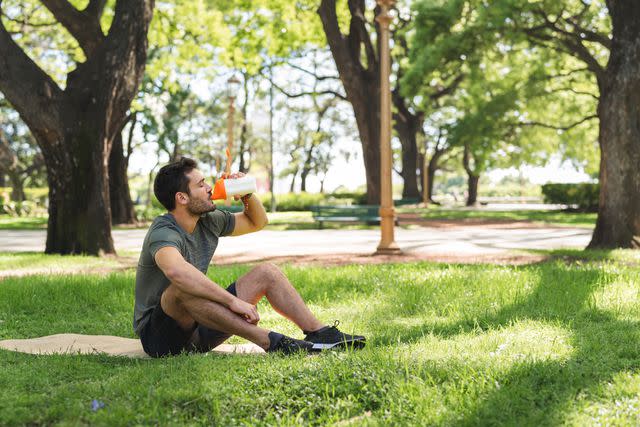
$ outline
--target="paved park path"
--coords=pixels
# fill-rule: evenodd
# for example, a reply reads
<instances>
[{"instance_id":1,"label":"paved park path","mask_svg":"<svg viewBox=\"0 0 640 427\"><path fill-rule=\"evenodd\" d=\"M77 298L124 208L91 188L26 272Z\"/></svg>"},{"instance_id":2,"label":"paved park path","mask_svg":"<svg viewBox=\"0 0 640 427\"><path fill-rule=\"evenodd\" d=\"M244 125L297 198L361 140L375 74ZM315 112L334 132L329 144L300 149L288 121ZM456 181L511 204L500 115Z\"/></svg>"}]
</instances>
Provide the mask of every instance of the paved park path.
<instances>
[{"instance_id":1,"label":"paved park path","mask_svg":"<svg viewBox=\"0 0 640 427\"><path fill-rule=\"evenodd\" d=\"M523 224L512 223L508 224L474 226L460 225L444 227L417 227L410 229L396 229L396 241L405 254L421 258L439 256L453 259L463 257L499 257L519 249L541 249L584 248L588 243L592 233L592 229L578 228L534 227ZM275 231L265 230L258 233L221 239L214 261L229 262L243 262L262 259L272 259L294 257L321 257L325 256L343 257L347 255L368 256L374 252L380 240L379 229L366 230L313 230ZM30 230L20 231L0 230L0 252L44 251L46 234L44 230ZM141 229L112 231L117 251L139 251L146 231Z\"/></svg>"}]
</instances>

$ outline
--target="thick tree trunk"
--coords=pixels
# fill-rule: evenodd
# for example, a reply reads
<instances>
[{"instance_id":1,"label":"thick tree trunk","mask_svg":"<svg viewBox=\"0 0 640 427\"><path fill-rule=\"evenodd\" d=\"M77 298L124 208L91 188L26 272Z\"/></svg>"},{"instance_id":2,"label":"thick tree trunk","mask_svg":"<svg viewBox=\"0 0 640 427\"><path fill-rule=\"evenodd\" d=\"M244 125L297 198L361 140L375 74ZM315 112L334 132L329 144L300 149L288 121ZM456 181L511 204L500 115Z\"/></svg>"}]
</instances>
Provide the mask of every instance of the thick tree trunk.
<instances>
[{"instance_id":1,"label":"thick tree trunk","mask_svg":"<svg viewBox=\"0 0 640 427\"><path fill-rule=\"evenodd\" d=\"M599 144L601 149L599 210L596 225L589 248L640 248L640 105L638 101L640 96L640 5L636 2L618 2L608 1L613 27L613 35L609 60L605 77L599 81L600 91L600 101L598 107L600 126Z\"/></svg>"},{"instance_id":2,"label":"thick tree trunk","mask_svg":"<svg viewBox=\"0 0 640 427\"><path fill-rule=\"evenodd\" d=\"M62 137L66 145L72 148L60 156L51 157L45 154L49 187L49 215L45 253L74 254L79 253L98 254L115 252L111 232L110 208L108 190L108 173L105 149L106 141L105 135L95 135L94 118L79 119L73 112L68 112L68 120L77 126L70 125L66 127L70 132ZM85 127L79 128L78 123L86 123ZM39 143L43 147L47 143Z\"/></svg>"},{"instance_id":3,"label":"thick tree trunk","mask_svg":"<svg viewBox=\"0 0 640 427\"><path fill-rule=\"evenodd\" d=\"M109 158L109 191L111 210L111 221L113 225L118 224L136 224L136 217L133 202L131 198L127 172L127 163L123 151L123 143L121 133L117 133L115 137Z\"/></svg>"},{"instance_id":4,"label":"thick tree trunk","mask_svg":"<svg viewBox=\"0 0 640 427\"><path fill-rule=\"evenodd\" d=\"M97 254L115 252L111 235L111 217L108 184L108 161L114 137L121 129L131 102L141 81L144 70L147 48L147 32L154 5L154 0L117 1L108 35L101 33L100 20L106 1L91 1L82 12L68 2L42 0L43 4L78 42L86 57L67 77L66 89L62 89L23 52L0 22L0 89L30 129L43 153L48 174L49 192L49 215L45 253L66 254L80 253Z\"/></svg>"},{"instance_id":5,"label":"thick tree trunk","mask_svg":"<svg viewBox=\"0 0 640 427\"><path fill-rule=\"evenodd\" d=\"M402 159L402 170L400 174L404 182L402 198L420 198L420 192L418 186L418 178L417 173L419 156L418 151L416 137L422 126L422 116L411 113L405 104L404 100L399 93L399 85L393 91L392 99L397 111L394 115L394 127L401 143Z\"/></svg>"},{"instance_id":6,"label":"thick tree trunk","mask_svg":"<svg viewBox=\"0 0 640 427\"><path fill-rule=\"evenodd\" d=\"M6 187L6 177L5 173L1 170L0 171L0 187Z\"/></svg>"},{"instance_id":7,"label":"thick tree trunk","mask_svg":"<svg viewBox=\"0 0 640 427\"><path fill-rule=\"evenodd\" d=\"M379 63L376 52L380 50L374 48L367 30L365 0L348 0L351 18L348 36L343 35L340 30L336 10L336 0L322 0L318 13L322 21L324 31L344 88L347 99L352 105L361 142L366 175L367 191L367 204L380 204L381 179L380 170L381 166L380 149L380 76ZM366 56L366 69L362 64L362 55ZM376 22L375 29L379 28Z\"/></svg>"}]
</instances>

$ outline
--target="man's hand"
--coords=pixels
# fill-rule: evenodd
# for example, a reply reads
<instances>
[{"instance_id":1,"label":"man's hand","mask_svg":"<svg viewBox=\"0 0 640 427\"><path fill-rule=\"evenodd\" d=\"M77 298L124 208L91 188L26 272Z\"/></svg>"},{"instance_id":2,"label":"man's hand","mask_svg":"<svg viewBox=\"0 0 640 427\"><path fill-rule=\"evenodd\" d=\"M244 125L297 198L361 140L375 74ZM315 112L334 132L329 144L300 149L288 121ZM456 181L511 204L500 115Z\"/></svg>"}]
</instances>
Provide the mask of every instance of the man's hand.
<instances>
[{"instance_id":1,"label":"man's hand","mask_svg":"<svg viewBox=\"0 0 640 427\"><path fill-rule=\"evenodd\" d=\"M255 306L248 303L236 297L229 305L228 307L230 310L244 318L248 322L253 324L257 324L260 319L259 315Z\"/></svg>"},{"instance_id":2,"label":"man's hand","mask_svg":"<svg viewBox=\"0 0 640 427\"><path fill-rule=\"evenodd\" d=\"M226 176L226 173L222 175L224 175L225 179L235 179L240 178L246 176L246 174L242 172L235 172ZM234 198L234 200L241 200L239 199L243 196L241 195L235 195Z\"/></svg>"}]
</instances>

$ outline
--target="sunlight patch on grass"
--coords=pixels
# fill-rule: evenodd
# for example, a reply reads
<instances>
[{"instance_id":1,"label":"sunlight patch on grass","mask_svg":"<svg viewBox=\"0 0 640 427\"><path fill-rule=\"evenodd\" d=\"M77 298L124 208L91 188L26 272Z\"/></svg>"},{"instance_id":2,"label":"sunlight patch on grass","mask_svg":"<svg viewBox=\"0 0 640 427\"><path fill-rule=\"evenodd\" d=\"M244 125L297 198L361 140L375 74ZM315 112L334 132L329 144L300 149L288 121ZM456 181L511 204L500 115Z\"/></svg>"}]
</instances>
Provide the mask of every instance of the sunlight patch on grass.
<instances>
[{"instance_id":1,"label":"sunlight patch on grass","mask_svg":"<svg viewBox=\"0 0 640 427\"><path fill-rule=\"evenodd\" d=\"M486 366L495 365L503 369L509 369L515 363L545 361L553 360L560 361L569 359L572 355L574 350L571 344L571 332L563 327L542 322L532 321L520 321L512 325L487 331L480 331L460 334L452 338L444 338L431 334L421 339L408 350L408 356L415 360L468 363L478 366Z\"/></svg>"}]
</instances>

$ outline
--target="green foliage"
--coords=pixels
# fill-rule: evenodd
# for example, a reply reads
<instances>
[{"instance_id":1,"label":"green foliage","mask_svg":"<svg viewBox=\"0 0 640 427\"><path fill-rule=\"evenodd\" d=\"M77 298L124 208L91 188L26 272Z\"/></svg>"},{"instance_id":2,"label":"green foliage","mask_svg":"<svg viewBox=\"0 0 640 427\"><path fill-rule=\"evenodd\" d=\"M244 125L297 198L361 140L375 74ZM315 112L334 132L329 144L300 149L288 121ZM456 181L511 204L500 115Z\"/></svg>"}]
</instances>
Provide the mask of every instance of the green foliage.
<instances>
[{"instance_id":1,"label":"green foliage","mask_svg":"<svg viewBox=\"0 0 640 427\"><path fill-rule=\"evenodd\" d=\"M597 212L599 203L599 184L591 183L578 183L574 184L556 183L550 183L542 186L542 192L544 196L545 202L555 204L561 204L571 206L576 206L580 209L592 212Z\"/></svg>"},{"instance_id":2,"label":"green foliage","mask_svg":"<svg viewBox=\"0 0 640 427\"><path fill-rule=\"evenodd\" d=\"M0 212L15 217L31 216L36 217L46 215L47 211L48 188L28 188L24 189L26 201L20 202L12 201L10 197L11 191L12 189L8 187L0 187Z\"/></svg>"},{"instance_id":3,"label":"green foliage","mask_svg":"<svg viewBox=\"0 0 640 427\"><path fill-rule=\"evenodd\" d=\"M449 122L447 136L454 145L466 144L470 147L473 161L472 169L478 174L492 167L517 166L523 162L535 164L545 163L551 153L560 152L565 159L570 159L593 175L598 167L597 121L590 119L595 117L598 93L595 77L583 61L584 57L571 51L570 45L582 30L583 39L606 37L610 32L610 24L603 1L585 2L570 0L565 2L512 0L492 1L490 8L483 0L421 0L413 4L415 16L409 52L409 60L405 62L406 72L401 81L404 93L422 102L429 108L431 101L428 94L434 85L446 86L462 76L463 80L458 89L440 108L447 105L455 112L455 119ZM608 51L597 43L582 40L578 43L601 64L605 64Z\"/></svg>"},{"instance_id":4,"label":"green foliage","mask_svg":"<svg viewBox=\"0 0 640 427\"><path fill-rule=\"evenodd\" d=\"M278 211L309 211L310 206L322 204L325 200L325 195L320 193L314 193L301 192L295 193L276 194L276 205ZM271 193L260 194L260 198L267 211L269 211L271 206Z\"/></svg>"},{"instance_id":5,"label":"green foliage","mask_svg":"<svg viewBox=\"0 0 640 427\"><path fill-rule=\"evenodd\" d=\"M347 204L362 205L366 204L367 198L366 192L344 192L340 191L329 194L329 204Z\"/></svg>"},{"instance_id":6,"label":"green foliage","mask_svg":"<svg viewBox=\"0 0 640 427\"><path fill-rule=\"evenodd\" d=\"M319 19L316 14L317 0L303 0L294 2L283 0L207 0L211 7L223 14L225 38L220 58L225 65L243 70L252 75L258 74L266 62L273 62L273 58L286 58L310 45L323 45L325 41Z\"/></svg>"}]
</instances>

